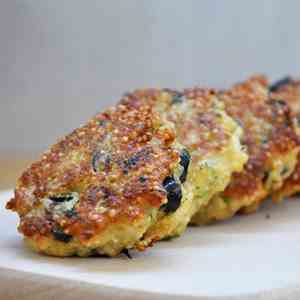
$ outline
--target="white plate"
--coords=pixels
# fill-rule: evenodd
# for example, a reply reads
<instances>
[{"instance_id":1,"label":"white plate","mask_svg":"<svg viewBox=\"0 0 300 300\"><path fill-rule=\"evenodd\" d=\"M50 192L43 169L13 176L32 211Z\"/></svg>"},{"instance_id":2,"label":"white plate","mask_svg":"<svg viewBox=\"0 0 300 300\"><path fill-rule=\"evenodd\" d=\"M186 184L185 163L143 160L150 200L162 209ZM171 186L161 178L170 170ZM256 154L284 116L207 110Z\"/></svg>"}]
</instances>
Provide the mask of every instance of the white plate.
<instances>
[{"instance_id":1,"label":"white plate","mask_svg":"<svg viewBox=\"0 0 300 300\"><path fill-rule=\"evenodd\" d=\"M245 217L236 217L229 221L217 225L199 228L191 228L180 238L159 244L143 253L132 253L133 259L122 257L112 259L102 258L55 258L38 255L24 248L21 237L16 231L17 217L4 209L4 204L12 192L1 192L0 197L0 295L7 293L22 294L26 286L39 282L38 289L34 284L31 290L32 295L31 299L53 299L62 295L66 299L95 299L111 299L118 296L118 299L192 299L256 299L259 294L264 299L300 299L300 200L288 200L279 205L267 205L256 214ZM12 280L16 290L11 292ZM85 297L90 291L89 298Z\"/></svg>"}]
</instances>

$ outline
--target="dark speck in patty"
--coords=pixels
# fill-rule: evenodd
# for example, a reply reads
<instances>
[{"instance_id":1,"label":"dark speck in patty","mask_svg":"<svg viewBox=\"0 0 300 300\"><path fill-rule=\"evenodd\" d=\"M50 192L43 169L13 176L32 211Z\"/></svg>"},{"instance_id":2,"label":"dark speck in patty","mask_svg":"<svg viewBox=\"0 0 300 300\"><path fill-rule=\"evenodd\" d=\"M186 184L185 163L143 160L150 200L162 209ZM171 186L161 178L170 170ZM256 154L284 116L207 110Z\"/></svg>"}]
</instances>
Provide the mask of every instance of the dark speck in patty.
<instances>
[{"instance_id":1,"label":"dark speck in patty","mask_svg":"<svg viewBox=\"0 0 300 300\"><path fill-rule=\"evenodd\" d=\"M292 81L290 77L286 77L282 78L282 79L275 82L271 85L270 84L269 91L271 92L275 92L277 91L282 87L288 84Z\"/></svg>"},{"instance_id":2,"label":"dark speck in patty","mask_svg":"<svg viewBox=\"0 0 300 300\"><path fill-rule=\"evenodd\" d=\"M72 236L67 234L63 232L63 230L58 228L54 228L52 231L52 233L55 239L62 242L67 243L71 241L72 237Z\"/></svg>"},{"instance_id":3,"label":"dark speck in patty","mask_svg":"<svg viewBox=\"0 0 300 300\"><path fill-rule=\"evenodd\" d=\"M73 196L71 195L59 195L57 196L49 196L49 199L54 202L60 203L69 201L73 199Z\"/></svg>"},{"instance_id":4,"label":"dark speck in patty","mask_svg":"<svg viewBox=\"0 0 300 300\"><path fill-rule=\"evenodd\" d=\"M175 212L179 207L181 203L182 193L180 184L176 182L174 178L170 176L169 176L167 177L166 177L163 183L163 185L167 193L167 196L168 202L162 206L162 208L167 214L170 213Z\"/></svg>"}]
</instances>

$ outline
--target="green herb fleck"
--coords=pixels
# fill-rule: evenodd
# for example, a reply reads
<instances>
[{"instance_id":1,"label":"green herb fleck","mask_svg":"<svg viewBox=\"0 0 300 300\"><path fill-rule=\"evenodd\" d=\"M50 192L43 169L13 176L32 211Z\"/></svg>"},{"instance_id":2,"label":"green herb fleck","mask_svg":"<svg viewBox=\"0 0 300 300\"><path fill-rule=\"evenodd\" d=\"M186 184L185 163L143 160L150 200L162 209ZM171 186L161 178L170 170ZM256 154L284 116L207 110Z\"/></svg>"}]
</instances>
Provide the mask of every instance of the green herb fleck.
<instances>
[{"instance_id":1,"label":"green herb fleck","mask_svg":"<svg viewBox=\"0 0 300 300\"><path fill-rule=\"evenodd\" d=\"M282 176L286 175L288 173L289 169L287 166L284 166L280 173Z\"/></svg>"},{"instance_id":2,"label":"green herb fleck","mask_svg":"<svg viewBox=\"0 0 300 300\"><path fill-rule=\"evenodd\" d=\"M225 197L227 196L223 197L223 201L227 204L229 204L231 200L231 198L229 197Z\"/></svg>"}]
</instances>

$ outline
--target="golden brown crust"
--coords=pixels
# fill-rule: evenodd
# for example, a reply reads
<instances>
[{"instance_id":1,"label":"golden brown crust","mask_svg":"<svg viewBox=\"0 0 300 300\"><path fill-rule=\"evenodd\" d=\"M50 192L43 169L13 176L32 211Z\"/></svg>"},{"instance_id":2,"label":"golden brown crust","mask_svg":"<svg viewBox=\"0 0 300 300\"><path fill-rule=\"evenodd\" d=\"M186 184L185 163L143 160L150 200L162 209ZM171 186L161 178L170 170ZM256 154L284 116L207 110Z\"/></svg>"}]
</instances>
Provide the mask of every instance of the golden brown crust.
<instances>
[{"instance_id":1,"label":"golden brown crust","mask_svg":"<svg viewBox=\"0 0 300 300\"><path fill-rule=\"evenodd\" d=\"M131 94L126 95L132 99L136 99L144 101L154 106L159 105L163 106L164 112L167 120L175 124L176 129L176 136L180 143L181 143L191 151L196 150L199 157L217 152L227 145L231 137L228 133L224 131L224 125L221 118L222 117L215 108L218 104L217 94L215 90L195 87L183 90L182 92L170 89L151 89L137 90ZM179 107L177 112L175 108L177 101L184 104ZM196 138L188 138L192 135ZM186 108L186 111L182 111Z\"/></svg>"},{"instance_id":2,"label":"golden brown crust","mask_svg":"<svg viewBox=\"0 0 300 300\"><path fill-rule=\"evenodd\" d=\"M159 208L166 201L166 191L162 188L162 183L165 177L170 175L179 158L179 152L172 146L175 136L172 130L162 127L160 118L152 109L151 105L139 101L133 97L125 97L121 103L115 107L97 115L85 125L64 138L43 155L42 159L34 164L24 172L18 182L14 198L8 202L7 208L17 211L21 215L20 231L26 236L50 235L57 227L65 233L74 236L82 241L86 241L106 228L110 223L126 221L130 223L137 219L144 217L145 209L150 207ZM63 195L71 192L78 193L79 199L72 213L57 216L51 211L46 210L40 215L31 211L38 211L44 198L52 196Z\"/></svg>"},{"instance_id":3,"label":"golden brown crust","mask_svg":"<svg viewBox=\"0 0 300 300\"><path fill-rule=\"evenodd\" d=\"M290 108L295 121L296 126L300 127L299 121L300 121L300 80L295 80L291 78L286 78L283 80L281 80L279 85L275 86L272 90L271 97L275 99L283 100L288 104ZM274 195L274 200L279 200L283 197L292 195L300 191L300 155L298 155L298 162L292 175L286 179L283 186L279 192ZM299 134L299 128L298 131Z\"/></svg>"},{"instance_id":4,"label":"golden brown crust","mask_svg":"<svg viewBox=\"0 0 300 300\"><path fill-rule=\"evenodd\" d=\"M268 83L265 77L261 76L257 76L251 78L244 83L238 84L228 91L221 93L220 98L224 103L226 112L241 124L244 129L244 136L241 142L248 148L249 159L242 173L234 174L231 182L223 194L224 197L229 198L241 199L255 194L262 195L261 199L255 199L259 202L265 197L266 193L257 193L258 190L262 189L267 177L273 161L275 157L287 154L291 151L299 146L299 141L294 129L292 119L289 108L284 102L270 99L268 91Z\"/></svg>"},{"instance_id":5,"label":"golden brown crust","mask_svg":"<svg viewBox=\"0 0 300 300\"><path fill-rule=\"evenodd\" d=\"M275 99L283 100L283 101L287 102L290 107L292 114L296 116L300 114L300 80L295 80L291 78L286 78L284 84L280 84L275 90L274 86L271 93L271 97Z\"/></svg>"},{"instance_id":6,"label":"golden brown crust","mask_svg":"<svg viewBox=\"0 0 300 300\"><path fill-rule=\"evenodd\" d=\"M224 130L224 125L222 119L222 117L215 108L218 104L215 90L209 89L194 88L184 90L184 94L185 96L191 104L195 113L191 117L181 122L177 120L179 138L183 143L186 142L189 149L196 150L198 157L202 157L208 154L211 155L222 150L223 148L228 146L231 135ZM192 139L186 139L193 131L197 137L196 141L192 141Z\"/></svg>"},{"instance_id":7,"label":"golden brown crust","mask_svg":"<svg viewBox=\"0 0 300 300\"><path fill-rule=\"evenodd\" d=\"M298 155L298 162L292 175L285 180L284 184L281 189L277 193L273 195L273 199L276 201L278 201L282 199L284 197L292 196L293 195L300 192L300 164L299 160L300 158Z\"/></svg>"}]
</instances>

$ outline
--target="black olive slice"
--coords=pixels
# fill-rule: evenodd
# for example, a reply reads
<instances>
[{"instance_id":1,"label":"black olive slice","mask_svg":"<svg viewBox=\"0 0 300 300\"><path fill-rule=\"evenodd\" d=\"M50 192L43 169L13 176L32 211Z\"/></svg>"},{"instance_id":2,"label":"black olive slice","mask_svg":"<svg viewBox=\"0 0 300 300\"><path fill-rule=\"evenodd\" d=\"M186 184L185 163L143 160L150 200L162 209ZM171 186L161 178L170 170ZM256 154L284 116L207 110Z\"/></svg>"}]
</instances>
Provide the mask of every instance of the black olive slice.
<instances>
[{"instance_id":1,"label":"black olive slice","mask_svg":"<svg viewBox=\"0 0 300 300\"><path fill-rule=\"evenodd\" d=\"M279 90L279 89L285 85L286 85L292 82L292 80L289 76L285 77L275 82L271 85L270 84L269 91L271 92L275 92Z\"/></svg>"},{"instance_id":2,"label":"black olive slice","mask_svg":"<svg viewBox=\"0 0 300 300\"><path fill-rule=\"evenodd\" d=\"M180 184L175 181L174 177L169 176L168 175L163 182L164 189L166 189L168 202L166 204L162 205L162 209L168 214L169 213L175 212L179 207L181 203L182 193Z\"/></svg>"},{"instance_id":3,"label":"black olive slice","mask_svg":"<svg viewBox=\"0 0 300 300\"><path fill-rule=\"evenodd\" d=\"M49 199L54 202L60 203L70 201L74 198L73 197L72 195L58 195L56 196L49 196Z\"/></svg>"},{"instance_id":4,"label":"black olive slice","mask_svg":"<svg viewBox=\"0 0 300 300\"><path fill-rule=\"evenodd\" d=\"M120 252L123 254L126 256L128 257L126 258L132 259L132 257L128 249L124 249Z\"/></svg>"},{"instance_id":5,"label":"black olive slice","mask_svg":"<svg viewBox=\"0 0 300 300\"><path fill-rule=\"evenodd\" d=\"M175 92L177 93L173 95L172 100L172 104L182 103L184 99L184 98L183 94L182 94L178 92Z\"/></svg>"},{"instance_id":6,"label":"black olive slice","mask_svg":"<svg viewBox=\"0 0 300 300\"><path fill-rule=\"evenodd\" d=\"M191 159L189 152L185 149L184 148L181 152L180 157L180 164L184 169L179 179L183 184L186 180L188 169L190 162L190 157Z\"/></svg>"},{"instance_id":7,"label":"black olive slice","mask_svg":"<svg viewBox=\"0 0 300 300\"><path fill-rule=\"evenodd\" d=\"M56 228L55 227L52 231L52 233L55 239L62 242L67 243L71 241L72 237L71 235L64 233L62 229Z\"/></svg>"}]
</instances>

